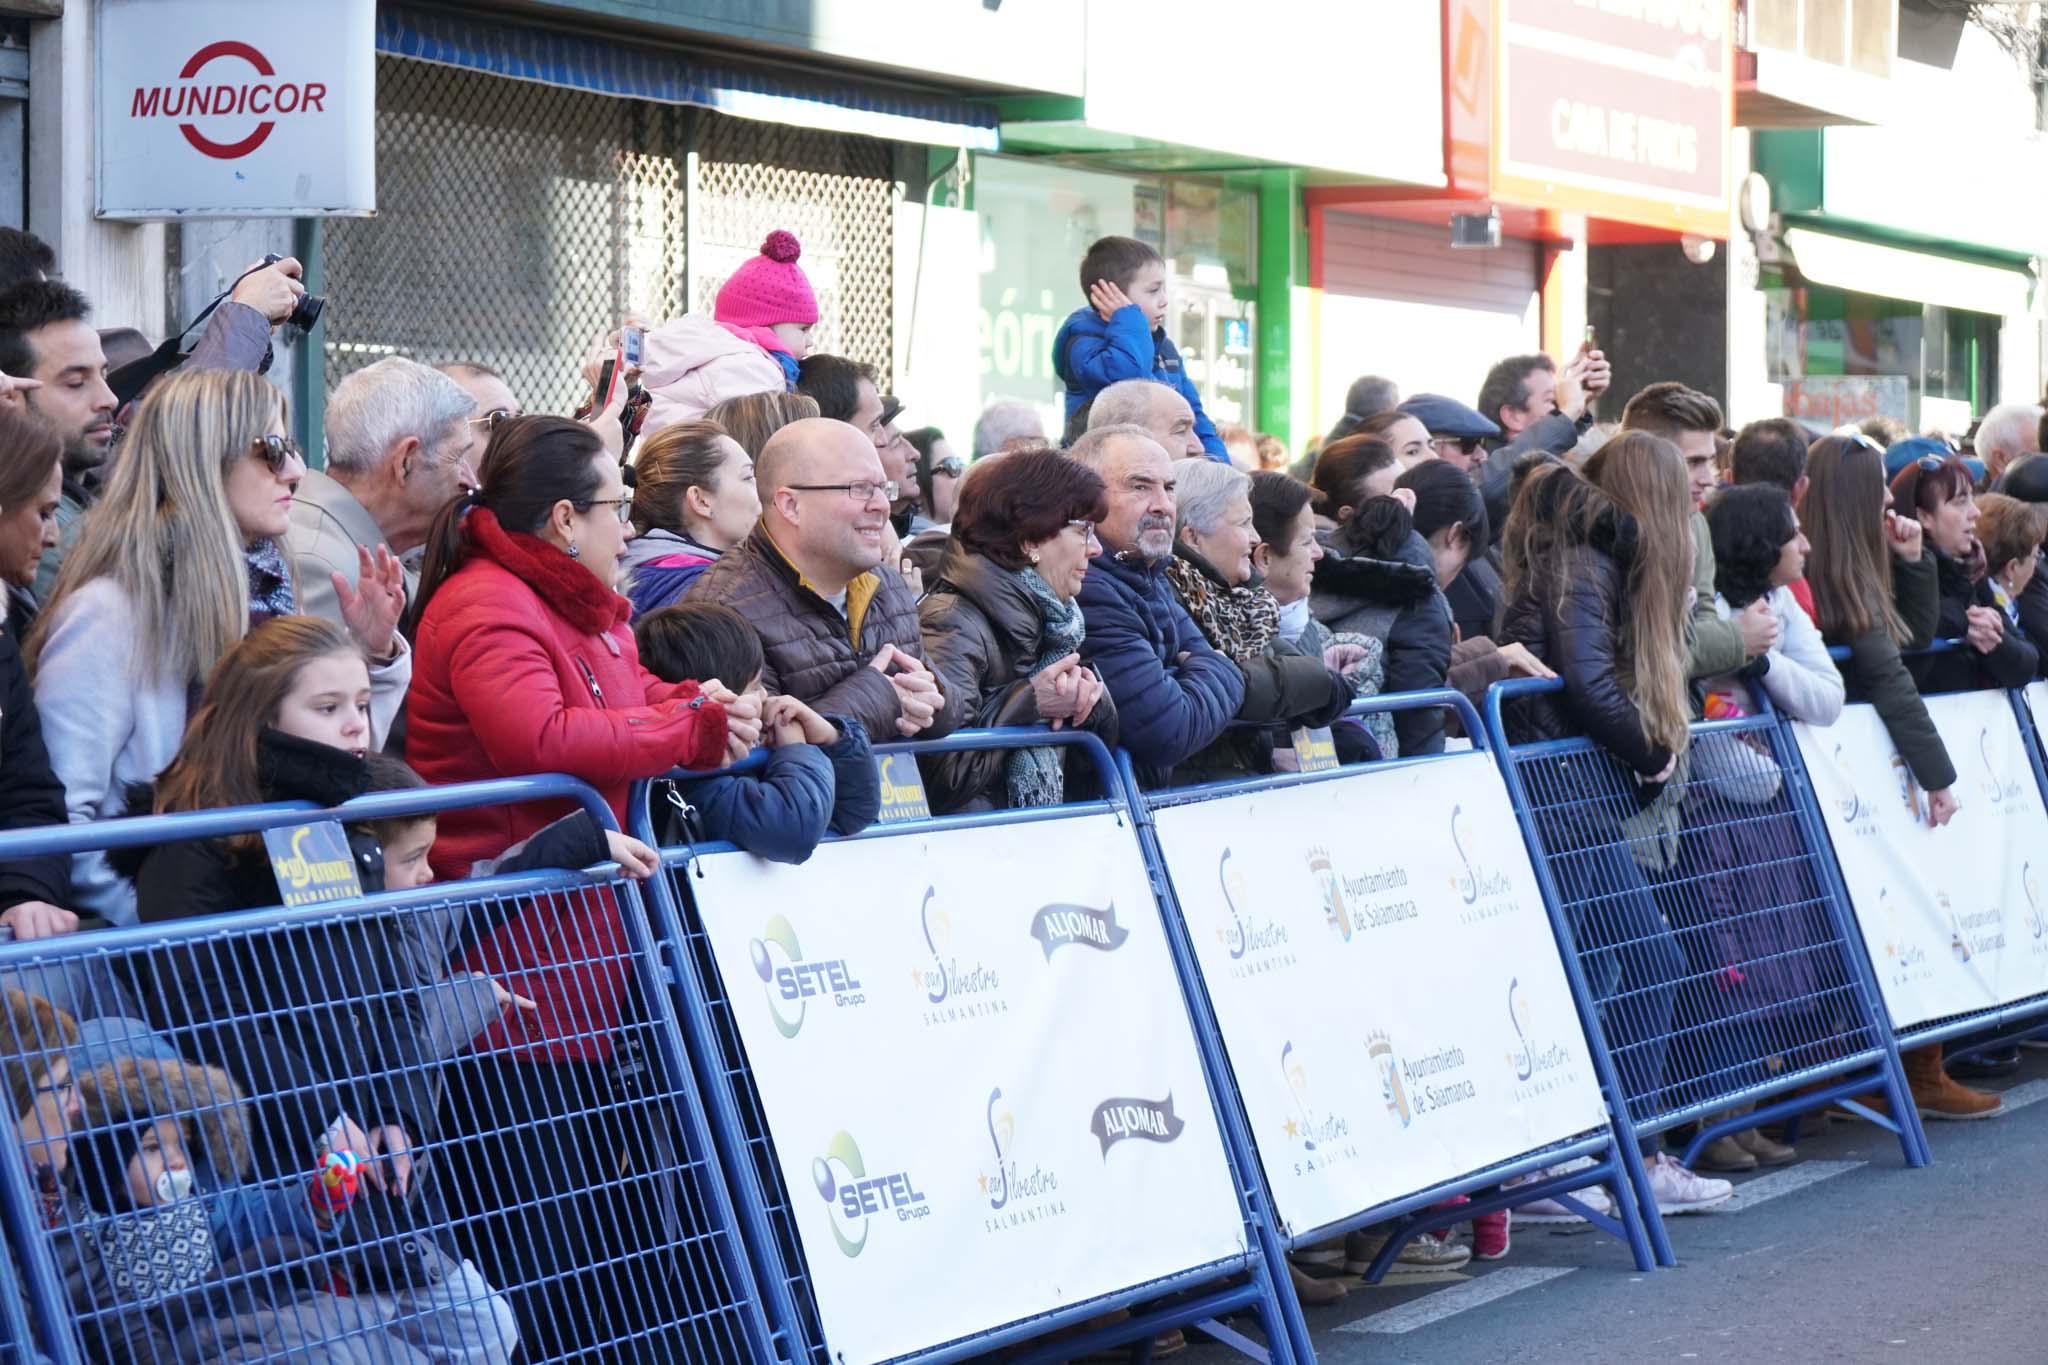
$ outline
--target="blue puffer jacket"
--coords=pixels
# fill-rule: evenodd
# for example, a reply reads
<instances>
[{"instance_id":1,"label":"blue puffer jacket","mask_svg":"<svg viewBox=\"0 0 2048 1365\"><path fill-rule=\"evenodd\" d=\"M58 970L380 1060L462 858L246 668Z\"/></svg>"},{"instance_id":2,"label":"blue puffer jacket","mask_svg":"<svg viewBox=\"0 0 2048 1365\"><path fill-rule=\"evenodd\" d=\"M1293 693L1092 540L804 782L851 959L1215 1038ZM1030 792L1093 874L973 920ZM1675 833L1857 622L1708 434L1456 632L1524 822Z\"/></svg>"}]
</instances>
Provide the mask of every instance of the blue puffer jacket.
<instances>
[{"instance_id":1,"label":"blue puffer jacket","mask_svg":"<svg viewBox=\"0 0 2048 1365\"><path fill-rule=\"evenodd\" d=\"M1191 381L1187 377L1178 350L1162 330L1148 329L1142 310L1134 304L1118 309L1107 323L1090 307L1079 308L1064 322L1053 342L1053 369L1066 387L1065 411L1070 426L1076 411L1112 383L1146 377L1175 388L1192 408L1196 432L1210 458L1227 464L1229 456Z\"/></svg>"},{"instance_id":2,"label":"blue puffer jacket","mask_svg":"<svg viewBox=\"0 0 2048 1365\"><path fill-rule=\"evenodd\" d=\"M880 806L879 779L865 727L842 716L826 716L841 733L837 741L825 745L795 744L773 749L762 772L675 784L678 794L695 809L694 830L679 828L679 821L666 820L661 842L670 843L687 838L729 842L771 862L802 863L826 834L856 835L876 819ZM657 819L677 813L657 792Z\"/></svg>"},{"instance_id":3,"label":"blue puffer jacket","mask_svg":"<svg viewBox=\"0 0 2048 1365\"><path fill-rule=\"evenodd\" d=\"M1212 648L1174 594L1163 575L1164 564L1104 554L1092 562L1077 599L1083 611L1086 631L1081 653L1108 690L1120 718L1122 746L1132 754L1141 782L1151 787L1165 783L1174 767L1216 740L1244 702L1245 677L1235 664Z\"/></svg>"}]
</instances>

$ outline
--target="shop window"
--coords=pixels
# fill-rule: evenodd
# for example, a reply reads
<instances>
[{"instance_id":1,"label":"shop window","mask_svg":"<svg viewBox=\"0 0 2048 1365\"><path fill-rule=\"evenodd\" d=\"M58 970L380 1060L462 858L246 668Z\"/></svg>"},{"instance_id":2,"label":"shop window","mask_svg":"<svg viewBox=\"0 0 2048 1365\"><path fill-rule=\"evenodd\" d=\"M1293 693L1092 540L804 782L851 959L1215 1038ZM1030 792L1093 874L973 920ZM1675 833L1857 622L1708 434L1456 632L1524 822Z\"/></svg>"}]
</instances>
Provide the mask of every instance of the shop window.
<instances>
[{"instance_id":1,"label":"shop window","mask_svg":"<svg viewBox=\"0 0 2048 1365\"><path fill-rule=\"evenodd\" d=\"M1824 418L1829 395L1838 392L1864 403L1874 402L1917 429L1922 423L1922 400L1964 405L1980 414L1994 404L1998 388L1998 343L2001 320L1996 316L1815 286L1788 284L1765 289L1769 317L1767 360L1772 381L1788 387L1788 401L1809 400L1794 415ZM1872 382L1849 384L1835 382L1852 379Z\"/></svg>"}]
</instances>

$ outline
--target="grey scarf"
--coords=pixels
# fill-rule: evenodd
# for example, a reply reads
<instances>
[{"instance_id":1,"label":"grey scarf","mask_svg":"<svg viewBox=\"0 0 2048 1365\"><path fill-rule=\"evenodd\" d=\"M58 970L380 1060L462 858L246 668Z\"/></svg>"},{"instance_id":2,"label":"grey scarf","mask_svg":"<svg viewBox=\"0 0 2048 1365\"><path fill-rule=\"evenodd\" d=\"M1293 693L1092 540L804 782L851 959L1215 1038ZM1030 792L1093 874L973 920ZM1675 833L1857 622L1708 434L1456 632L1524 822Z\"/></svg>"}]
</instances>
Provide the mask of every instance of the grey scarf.
<instances>
[{"instance_id":1,"label":"grey scarf","mask_svg":"<svg viewBox=\"0 0 2048 1365\"><path fill-rule=\"evenodd\" d=\"M1043 627L1038 658L1031 665L1032 676L1078 650L1084 636L1084 617L1077 603L1062 601L1034 569L1027 567L1018 574L1037 607ZM1059 747L1043 746L1011 751L1005 759L1004 772L1009 808L1056 805L1064 801L1063 755Z\"/></svg>"}]
</instances>

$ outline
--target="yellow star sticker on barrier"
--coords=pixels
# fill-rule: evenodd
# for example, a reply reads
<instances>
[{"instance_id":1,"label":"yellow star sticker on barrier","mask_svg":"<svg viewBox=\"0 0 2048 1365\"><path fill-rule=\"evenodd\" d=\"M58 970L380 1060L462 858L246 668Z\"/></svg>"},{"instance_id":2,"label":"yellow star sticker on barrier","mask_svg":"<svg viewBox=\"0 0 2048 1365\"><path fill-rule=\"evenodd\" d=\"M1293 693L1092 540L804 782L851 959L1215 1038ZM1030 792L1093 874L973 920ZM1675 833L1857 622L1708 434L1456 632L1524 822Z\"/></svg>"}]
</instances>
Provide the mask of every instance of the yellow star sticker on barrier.
<instances>
[{"instance_id":1,"label":"yellow star sticker on barrier","mask_svg":"<svg viewBox=\"0 0 2048 1365\"><path fill-rule=\"evenodd\" d=\"M977 1184L983 1194L987 1193L988 1180L986 1175L982 1174L977 1177Z\"/></svg>"},{"instance_id":2,"label":"yellow star sticker on barrier","mask_svg":"<svg viewBox=\"0 0 2048 1365\"><path fill-rule=\"evenodd\" d=\"M1288 1138L1292 1139L1298 1136L1299 1130L1297 1123L1293 1120L1289 1119L1284 1126L1285 1131Z\"/></svg>"},{"instance_id":3,"label":"yellow star sticker on barrier","mask_svg":"<svg viewBox=\"0 0 2048 1365\"><path fill-rule=\"evenodd\" d=\"M923 984L923 973L921 968L913 967L911 970L911 976L915 987L922 988Z\"/></svg>"}]
</instances>

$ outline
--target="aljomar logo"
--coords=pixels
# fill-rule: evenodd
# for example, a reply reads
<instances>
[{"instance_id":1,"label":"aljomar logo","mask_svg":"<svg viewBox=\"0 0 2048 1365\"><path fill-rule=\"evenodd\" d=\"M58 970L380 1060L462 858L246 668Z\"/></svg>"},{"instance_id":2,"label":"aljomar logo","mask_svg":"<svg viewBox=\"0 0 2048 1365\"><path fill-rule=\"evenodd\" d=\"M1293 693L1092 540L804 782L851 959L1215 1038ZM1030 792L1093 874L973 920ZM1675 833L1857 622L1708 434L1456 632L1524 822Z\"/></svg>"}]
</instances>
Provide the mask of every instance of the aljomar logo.
<instances>
[{"instance_id":1,"label":"aljomar logo","mask_svg":"<svg viewBox=\"0 0 2048 1365\"><path fill-rule=\"evenodd\" d=\"M1242 979L1264 972L1294 965L1296 958L1288 946L1287 928L1277 921L1259 916L1249 910L1249 893L1243 878L1231 865L1232 853L1226 845L1219 856L1218 873L1224 903L1230 917L1228 923L1217 927L1217 936L1228 952L1233 976Z\"/></svg>"},{"instance_id":2,"label":"aljomar logo","mask_svg":"<svg viewBox=\"0 0 2048 1365\"><path fill-rule=\"evenodd\" d=\"M1408 1058L1399 1057L1388 1034L1376 1031L1367 1038L1367 1053L1380 1078L1382 1093L1389 1113L1404 1130L1417 1119L1477 1097L1476 1085L1471 1079L1457 1075L1466 1068L1466 1056L1455 1044L1425 1055Z\"/></svg>"},{"instance_id":3,"label":"aljomar logo","mask_svg":"<svg viewBox=\"0 0 2048 1365\"><path fill-rule=\"evenodd\" d=\"M1186 1123L1174 1113L1172 1093L1156 1102L1140 1098L1112 1097L1097 1104L1090 1122L1090 1131L1098 1138L1105 1161L1112 1146L1128 1139L1139 1139L1155 1143L1170 1143L1181 1135Z\"/></svg>"},{"instance_id":4,"label":"aljomar logo","mask_svg":"<svg viewBox=\"0 0 2048 1365\"><path fill-rule=\"evenodd\" d=\"M1111 952L1121 947L1129 936L1129 930L1117 923L1114 903L1101 910L1078 904L1055 903L1041 907L1033 917L1029 931L1032 938L1040 943L1046 960L1050 961L1055 950L1070 945L1080 945L1102 952Z\"/></svg>"},{"instance_id":5,"label":"aljomar logo","mask_svg":"<svg viewBox=\"0 0 2048 1365\"><path fill-rule=\"evenodd\" d=\"M851 1135L842 1129L828 1141L824 1154L814 1159L811 1172L814 1185L831 1210L831 1231L840 1251L849 1258L858 1256L866 1245L872 1217L893 1212L898 1222L908 1222L930 1216L930 1201L918 1190L909 1173L901 1171L869 1177L860 1149Z\"/></svg>"},{"instance_id":6,"label":"aljomar logo","mask_svg":"<svg viewBox=\"0 0 2048 1365\"><path fill-rule=\"evenodd\" d=\"M995 1161L994 1170L978 1177L977 1182L991 1212L985 1220L985 1231L996 1232L1060 1217L1066 1212L1064 1202L1057 1197L1059 1183L1056 1173L1034 1163L1029 1173L1022 1172L1016 1156L1016 1122L1010 1110L997 1108L1004 1095L999 1087L991 1089L987 1100L986 1121Z\"/></svg>"},{"instance_id":7,"label":"aljomar logo","mask_svg":"<svg viewBox=\"0 0 2048 1365\"><path fill-rule=\"evenodd\" d=\"M923 1014L928 1027L1007 1012L1008 1005L999 993L1000 980L995 970L981 962L964 963L951 952L952 931L950 917L943 908L934 909L935 889L927 888L920 909L921 928L930 958L930 965L912 968L913 979L930 1007Z\"/></svg>"},{"instance_id":8,"label":"aljomar logo","mask_svg":"<svg viewBox=\"0 0 2048 1365\"><path fill-rule=\"evenodd\" d=\"M749 947L753 968L762 981L773 1023L784 1038L794 1038L801 1029L810 1000L828 1001L836 1008L860 1007L865 1001L861 982L856 978L844 958L805 962L795 931L786 918L778 913L769 919L761 937L751 940Z\"/></svg>"}]
</instances>

